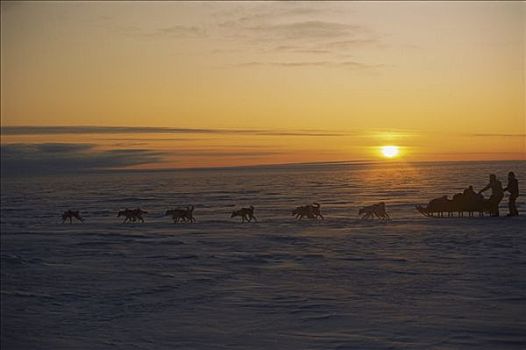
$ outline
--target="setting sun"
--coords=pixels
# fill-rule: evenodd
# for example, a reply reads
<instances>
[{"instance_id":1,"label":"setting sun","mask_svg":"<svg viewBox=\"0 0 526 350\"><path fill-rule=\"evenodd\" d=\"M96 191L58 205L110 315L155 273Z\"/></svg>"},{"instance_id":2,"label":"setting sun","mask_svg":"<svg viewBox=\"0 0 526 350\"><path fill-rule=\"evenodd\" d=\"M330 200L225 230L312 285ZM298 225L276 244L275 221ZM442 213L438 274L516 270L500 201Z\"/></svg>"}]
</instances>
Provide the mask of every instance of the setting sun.
<instances>
[{"instance_id":1,"label":"setting sun","mask_svg":"<svg viewBox=\"0 0 526 350\"><path fill-rule=\"evenodd\" d=\"M399 147L397 146L383 146L381 149L381 151L384 157L389 158L393 158L398 156L399 154Z\"/></svg>"}]
</instances>

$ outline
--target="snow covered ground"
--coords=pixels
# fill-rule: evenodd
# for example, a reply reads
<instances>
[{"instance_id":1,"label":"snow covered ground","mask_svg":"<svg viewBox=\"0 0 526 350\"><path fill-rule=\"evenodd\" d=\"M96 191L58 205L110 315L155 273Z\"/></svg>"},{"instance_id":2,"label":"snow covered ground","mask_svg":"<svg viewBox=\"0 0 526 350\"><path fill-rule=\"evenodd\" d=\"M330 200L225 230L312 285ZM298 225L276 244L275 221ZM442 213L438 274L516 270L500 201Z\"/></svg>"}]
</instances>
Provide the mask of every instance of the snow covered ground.
<instances>
[{"instance_id":1,"label":"snow covered ground","mask_svg":"<svg viewBox=\"0 0 526 350\"><path fill-rule=\"evenodd\" d=\"M473 183L476 190L484 186L489 172L497 172L503 183L507 170L515 170L524 189L526 183L525 163L465 163L384 168L344 166L256 171L226 171L168 174L130 174L124 183L112 174L67 178L2 179L1 250L1 349L352 349L522 349L526 347L526 226L524 195L519 201L523 215L515 218L426 218L419 215L412 205L425 202L438 194L452 194ZM384 199L394 220L388 223L359 221L357 208ZM198 223L175 225L162 215L166 208L195 203ZM321 203L325 222L295 221L289 210L315 199ZM148 210L145 224L120 224L115 210L139 205ZM236 206L254 204L260 223L241 224L227 215ZM69 207L80 209L87 219L84 224L60 224L60 213Z\"/></svg>"}]
</instances>

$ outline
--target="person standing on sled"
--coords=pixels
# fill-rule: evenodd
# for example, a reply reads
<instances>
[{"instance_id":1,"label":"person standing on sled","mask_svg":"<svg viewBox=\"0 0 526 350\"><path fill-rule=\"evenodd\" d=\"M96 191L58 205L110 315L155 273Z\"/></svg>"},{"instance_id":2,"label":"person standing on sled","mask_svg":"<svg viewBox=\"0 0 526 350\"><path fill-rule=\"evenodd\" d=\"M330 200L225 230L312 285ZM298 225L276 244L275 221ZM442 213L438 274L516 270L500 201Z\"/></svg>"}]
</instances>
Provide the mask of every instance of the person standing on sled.
<instances>
[{"instance_id":1,"label":"person standing on sled","mask_svg":"<svg viewBox=\"0 0 526 350\"><path fill-rule=\"evenodd\" d=\"M516 200L519 195L518 181L515 176L514 172L509 172L508 175L508 184L504 191L508 191L510 193L508 206L509 210L509 214L506 216L519 216L518 211L516 205Z\"/></svg>"},{"instance_id":2,"label":"person standing on sled","mask_svg":"<svg viewBox=\"0 0 526 350\"><path fill-rule=\"evenodd\" d=\"M489 179L489 184L481 190L480 189L479 194L489 189L493 190L489 199L490 207L491 207L490 212L491 216L499 216L499 204L504 196L504 191L501 182L497 179L495 174L490 174Z\"/></svg>"}]
</instances>

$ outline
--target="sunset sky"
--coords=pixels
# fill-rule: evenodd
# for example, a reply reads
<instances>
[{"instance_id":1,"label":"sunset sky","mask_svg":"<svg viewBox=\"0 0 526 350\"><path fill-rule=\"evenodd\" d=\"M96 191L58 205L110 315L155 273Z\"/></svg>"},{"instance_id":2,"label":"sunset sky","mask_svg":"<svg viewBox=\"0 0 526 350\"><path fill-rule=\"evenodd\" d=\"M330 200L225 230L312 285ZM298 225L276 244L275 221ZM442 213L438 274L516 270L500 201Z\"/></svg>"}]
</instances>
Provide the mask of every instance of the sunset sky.
<instances>
[{"instance_id":1,"label":"sunset sky","mask_svg":"<svg viewBox=\"0 0 526 350\"><path fill-rule=\"evenodd\" d=\"M174 168L356 160L381 160L381 145L400 145L400 161L526 159L526 124L525 111L526 3L520 2L138 2L1 2L1 84L2 162L15 167L33 163L96 168Z\"/></svg>"}]
</instances>

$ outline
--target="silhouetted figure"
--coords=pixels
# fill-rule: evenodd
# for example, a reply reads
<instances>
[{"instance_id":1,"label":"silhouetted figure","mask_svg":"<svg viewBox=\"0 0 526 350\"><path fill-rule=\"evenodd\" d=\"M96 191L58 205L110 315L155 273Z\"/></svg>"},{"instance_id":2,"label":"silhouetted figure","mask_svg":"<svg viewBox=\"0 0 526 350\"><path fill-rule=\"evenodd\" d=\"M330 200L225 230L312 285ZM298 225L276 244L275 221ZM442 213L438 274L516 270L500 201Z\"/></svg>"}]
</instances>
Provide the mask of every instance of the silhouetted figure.
<instances>
[{"instance_id":1,"label":"silhouetted figure","mask_svg":"<svg viewBox=\"0 0 526 350\"><path fill-rule=\"evenodd\" d=\"M432 216L436 213L439 216L443 216L443 213L448 211L449 204L450 200L449 200L447 195L436 198L429 201L428 205L425 207L419 205L415 207L419 212L426 216Z\"/></svg>"},{"instance_id":2,"label":"silhouetted figure","mask_svg":"<svg viewBox=\"0 0 526 350\"><path fill-rule=\"evenodd\" d=\"M80 216L79 211L66 210L62 215L62 223L65 223L69 218L70 225L72 222L73 217L81 222L84 222L84 219Z\"/></svg>"},{"instance_id":3,"label":"silhouetted figure","mask_svg":"<svg viewBox=\"0 0 526 350\"><path fill-rule=\"evenodd\" d=\"M464 189L463 194L464 197L467 198L474 198L478 195L477 194L474 190L472 185L471 184L468 188Z\"/></svg>"},{"instance_id":4,"label":"silhouetted figure","mask_svg":"<svg viewBox=\"0 0 526 350\"><path fill-rule=\"evenodd\" d=\"M298 207L292 211L292 216L295 216L300 221L303 217L307 217L311 219L317 219L319 218L323 220L325 219L321 213L320 208L321 207L319 203L314 202L312 205L307 205Z\"/></svg>"},{"instance_id":5,"label":"silhouetted figure","mask_svg":"<svg viewBox=\"0 0 526 350\"><path fill-rule=\"evenodd\" d=\"M185 217L185 219L192 223L196 222L197 221L193 215L194 207L193 205L189 205L186 210Z\"/></svg>"},{"instance_id":6,"label":"silhouetted figure","mask_svg":"<svg viewBox=\"0 0 526 350\"><path fill-rule=\"evenodd\" d=\"M504 190L503 190L501 182L496 178L496 175L490 173L489 180L489 184L481 190L480 189L479 194L489 189L493 190L489 199L490 212L491 216L499 216L499 204L503 198L504 194Z\"/></svg>"},{"instance_id":7,"label":"silhouetted figure","mask_svg":"<svg viewBox=\"0 0 526 350\"><path fill-rule=\"evenodd\" d=\"M386 207L384 202L380 202L375 204L361 208L359 211L359 215L362 215L361 219L363 220L368 219L374 219L374 215L375 216L380 219L390 220L390 216L388 214L386 210Z\"/></svg>"},{"instance_id":8,"label":"silhouetted figure","mask_svg":"<svg viewBox=\"0 0 526 350\"><path fill-rule=\"evenodd\" d=\"M186 217L186 209L170 209L172 210L168 210L165 212L165 216L171 216L173 220L174 223L185 222L187 222Z\"/></svg>"},{"instance_id":9,"label":"silhouetted figure","mask_svg":"<svg viewBox=\"0 0 526 350\"><path fill-rule=\"evenodd\" d=\"M144 219L143 219L142 215L147 213L147 211L143 211L142 209L138 208L134 209L130 209L126 208L125 210L120 210L117 215L117 217L119 217L124 216L125 218L123 222L123 223L141 221L139 222L144 223Z\"/></svg>"},{"instance_id":10,"label":"silhouetted figure","mask_svg":"<svg viewBox=\"0 0 526 350\"><path fill-rule=\"evenodd\" d=\"M473 216L473 212L478 212L479 216L483 216L485 211L491 213L492 208L490 201L485 199L483 195L474 191L472 186L470 186L461 193L455 194L452 199L448 199L448 195L433 199L425 207L417 204L416 209L425 216L434 216L443 217L446 212L448 217L454 216L454 213L457 212L459 217L464 216L463 212L468 212L468 216Z\"/></svg>"},{"instance_id":11,"label":"silhouetted figure","mask_svg":"<svg viewBox=\"0 0 526 350\"><path fill-rule=\"evenodd\" d=\"M472 185L471 184L468 188L464 189L462 197L463 199L463 210L467 210L469 216L473 216L473 212L477 210L480 206L479 203L482 201L478 195L474 190Z\"/></svg>"},{"instance_id":12,"label":"silhouetted figure","mask_svg":"<svg viewBox=\"0 0 526 350\"><path fill-rule=\"evenodd\" d=\"M452 198L448 206L448 216L453 216L455 211L457 212L459 217L464 215L463 214L463 213L466 208L465 198L463 194L464 193L456 193Z\"/></svg>"},{"instance_id":13,"label":"silhouetted figure","mask_svg":"<svg viewBox=\"0 0 526 350\"><path fill-rule=\"evenodd\" d=\"M189 205L191 206L188 206L184 209L174 209L168 210L165 212L165 216L172 216L174 223L182 222L184 223L188 222L192 223L197 221L196 220L193 215L194 205Z\"/></svg>"},{"instance_id":14,"label":"silhouetted figure","mask_svg":"<svg viewBox=\"0 0 526 350\"><path fill-rule=\"evenodd\" d=\"M516 200L519 195L518 181L515 176L514 172L509 172L508 175L508 182L507 186L504 190L504 191L508 191L510 193L508 206L509 210L509 212L508 216L519 216L518 211L516 205Z\"/></svg>"},{"instance_id":15,"label":"silhouetted figure","mask_svg":"<svg viewBox=\"0 0 526 350\"><path fill-rule=\"evenodd\" d=\"M242 217L242 222L246 222L245 221L251 222L253 218L256 223L257 219L254 214L254 208L251 204L251 206L247 208L242 208L238 210L233 211L231 215L231 218L238 216Z\"/></svg>"}]
</instances>

